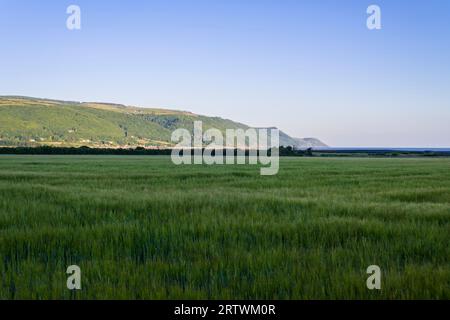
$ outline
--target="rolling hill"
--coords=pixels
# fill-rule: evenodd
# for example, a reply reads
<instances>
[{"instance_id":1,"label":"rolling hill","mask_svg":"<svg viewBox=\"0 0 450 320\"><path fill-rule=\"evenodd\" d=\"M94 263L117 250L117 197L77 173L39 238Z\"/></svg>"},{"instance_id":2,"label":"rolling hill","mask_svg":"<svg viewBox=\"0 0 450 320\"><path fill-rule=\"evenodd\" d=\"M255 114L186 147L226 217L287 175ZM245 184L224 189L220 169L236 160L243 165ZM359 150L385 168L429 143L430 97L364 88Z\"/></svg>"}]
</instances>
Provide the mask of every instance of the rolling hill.
<instances>
[{"instance_id":1,"label":"rolling hill","mask_svg":"<svg viewBox=\"0 0 450 320\"><path fill-rule=\"evenodd\" d=\"M176 128L185 128L192 131L194 121L202 121L204 130L211 128L217 128L223 132L227 129L248 129L247 125L222 118L199 115L184 111L152 108L141 108L109 103L100 103L65 101L13 96L0 96L0 146L38 146L42 145L57 146L70 146L77 147L84 146L105 148L156 147L173 147L170 140L171 134ZM291 137L280 130L280 145L292 146L299 148L327 146L315 138L300 139Z\"/></svg>"}]
</instances>

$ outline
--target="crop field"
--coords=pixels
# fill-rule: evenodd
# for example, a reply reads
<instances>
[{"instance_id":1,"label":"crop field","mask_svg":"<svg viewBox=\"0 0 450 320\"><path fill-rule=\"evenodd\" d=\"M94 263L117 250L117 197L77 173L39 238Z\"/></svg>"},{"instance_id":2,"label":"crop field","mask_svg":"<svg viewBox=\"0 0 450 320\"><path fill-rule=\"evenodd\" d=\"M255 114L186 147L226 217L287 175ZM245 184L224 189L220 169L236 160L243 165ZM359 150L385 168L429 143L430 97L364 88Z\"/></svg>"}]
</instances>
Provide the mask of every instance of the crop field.
<instances>
[{"instance_id":1,"label":"crop field","mask_svg":"<svg viewBox=\"0 0 450 320\"><path fill-rule=\"evenodd\" d=\"M109 156L0 156L0 299L310 299L450 299L450 159L282 158L278 176L260 176L258 165L219 166L195 165L174 166L169 157ZM82 290L71 291L66 288L67 266L80 265ZM382 275L382 290L368 290L366 268L371 265L379 265Z\"/></svg>"}]
</instances>

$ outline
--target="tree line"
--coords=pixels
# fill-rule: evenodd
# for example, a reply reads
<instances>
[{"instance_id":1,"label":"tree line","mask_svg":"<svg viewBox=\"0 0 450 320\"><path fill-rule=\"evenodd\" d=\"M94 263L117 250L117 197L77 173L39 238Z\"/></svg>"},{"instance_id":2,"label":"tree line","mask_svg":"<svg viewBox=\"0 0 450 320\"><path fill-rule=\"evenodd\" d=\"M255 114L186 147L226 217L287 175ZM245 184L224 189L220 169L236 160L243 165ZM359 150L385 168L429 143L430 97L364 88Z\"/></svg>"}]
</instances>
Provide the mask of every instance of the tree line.
<instances>
[{"instance_id":1,"label":"tree line","mask_svg":"<svg viewBox=\"0 0 450 320\"><path fill-rule=\"evenodd\" d=\"M36 147L0 147L0 154L32 155L171 155L173 149L147 149L142 147L130 148L105 148L77 147L61 147L40 146ZM300 150L296 150L291 147L284 147L282 145L279 149L279 156L312 156L312 149ZM249 151L247 150L245 155L249 156ZM235 156L238 150L234 149ZM270 149L267 154L271 154ZM214 151L212 151L212 155L215 155Z\"/></svg>"}]
</instances>

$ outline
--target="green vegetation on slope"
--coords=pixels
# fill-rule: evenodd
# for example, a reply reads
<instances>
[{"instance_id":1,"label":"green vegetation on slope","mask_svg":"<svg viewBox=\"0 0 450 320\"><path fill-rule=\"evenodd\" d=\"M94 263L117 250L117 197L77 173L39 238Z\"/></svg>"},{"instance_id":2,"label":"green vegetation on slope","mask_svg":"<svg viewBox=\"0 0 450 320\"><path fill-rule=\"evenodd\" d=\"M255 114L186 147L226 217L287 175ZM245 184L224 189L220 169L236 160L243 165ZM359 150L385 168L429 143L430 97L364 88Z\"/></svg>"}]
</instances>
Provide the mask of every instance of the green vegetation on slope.
<instances>
[{"instance_id":1,"label":"green vegetation on slope","mask_svg":"<svg viewBox=\"0 0 450 320\"><path fill-rule=\"evenodd\" d=\"M239 127L239 124L226 120L195 115L184 112L155 109L136 108L110 104L64 102L12 97L0 99L0 140L2 144L14 146L18 145L27 146L39 145L76 146L116 147L139 146L164 146L171 145L170 138L172 131L178 127L191 129L195 120L202 120L206 129L213 126L223 130L226 126Z\"/></svg>"},{"instance_id":2,"label":"green vegetation on slope","mask_svg":"<svg viewBox=\"0 0 450 320\"><path fill-rule=\"evenodd\" d=\"M0 156L0 299L46 298L268 298L289 299L356 298L379 299L429 298L450 299L450 159L352 159L282 158L278 176L262 177L255 166L176 166L166 157L67 156ZM82 290L74 293L66 289L66 267L72 264L80 265L82 272ZM366 268L374 263L382 269L382 291L366 289Z\"/></svg>"},{"instance_id":3,"label":"green vegetation on slope","mask_svg":"<svg viewBox=\"0 0 450 320\"><path fill-rule=\"evenodd\" d=\"M183 128L193 131L193 121L202 121L204 131L213 128L219 129L224 133L226 129L248 129L246 125L222 118L202 116L187 112L170 110L130 107L115 104L95 103L82 103L19 97L0 97L0 146L37 146L41 145L77 147L81 146L100 147L161 147L174 146L170 140L172 132L178 128ZM281 132L280 137L280 145L290 145L299 144L300 140L292 138Z\"/></svg>"}]
</instances>

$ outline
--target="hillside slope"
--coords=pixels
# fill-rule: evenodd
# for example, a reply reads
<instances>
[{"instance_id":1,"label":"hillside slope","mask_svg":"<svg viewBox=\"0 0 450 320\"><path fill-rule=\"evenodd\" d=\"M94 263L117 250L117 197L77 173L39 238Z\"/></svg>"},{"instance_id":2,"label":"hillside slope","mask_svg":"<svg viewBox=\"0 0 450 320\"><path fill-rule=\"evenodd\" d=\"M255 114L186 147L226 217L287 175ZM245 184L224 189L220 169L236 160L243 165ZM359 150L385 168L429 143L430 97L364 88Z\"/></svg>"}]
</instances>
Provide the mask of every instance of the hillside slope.
<instances>
[{"instance_id":1,"label":"hillside slope","mask_svg":"<svg viewBox=\"0 0 450 320\"><path fill-rule=\"evenodd\" d=\"M185 128L192 131L194 121L202 121L204 130L211 128L217 128L223 132L227 129L248 129L247 125L221 118L198 115L189 112L163 109L131 107L117 104L99 103L85 103L23 97L5 96L0 98L0 146L35 146L42 145L61 146L120 147L169 147L174 145L170 142L171 133L177 128ZM280 144L286 146L290 145L298 147L312 146L302 139L293 138L281 132L280 137Z\"/></svg>"}]
</instances>

